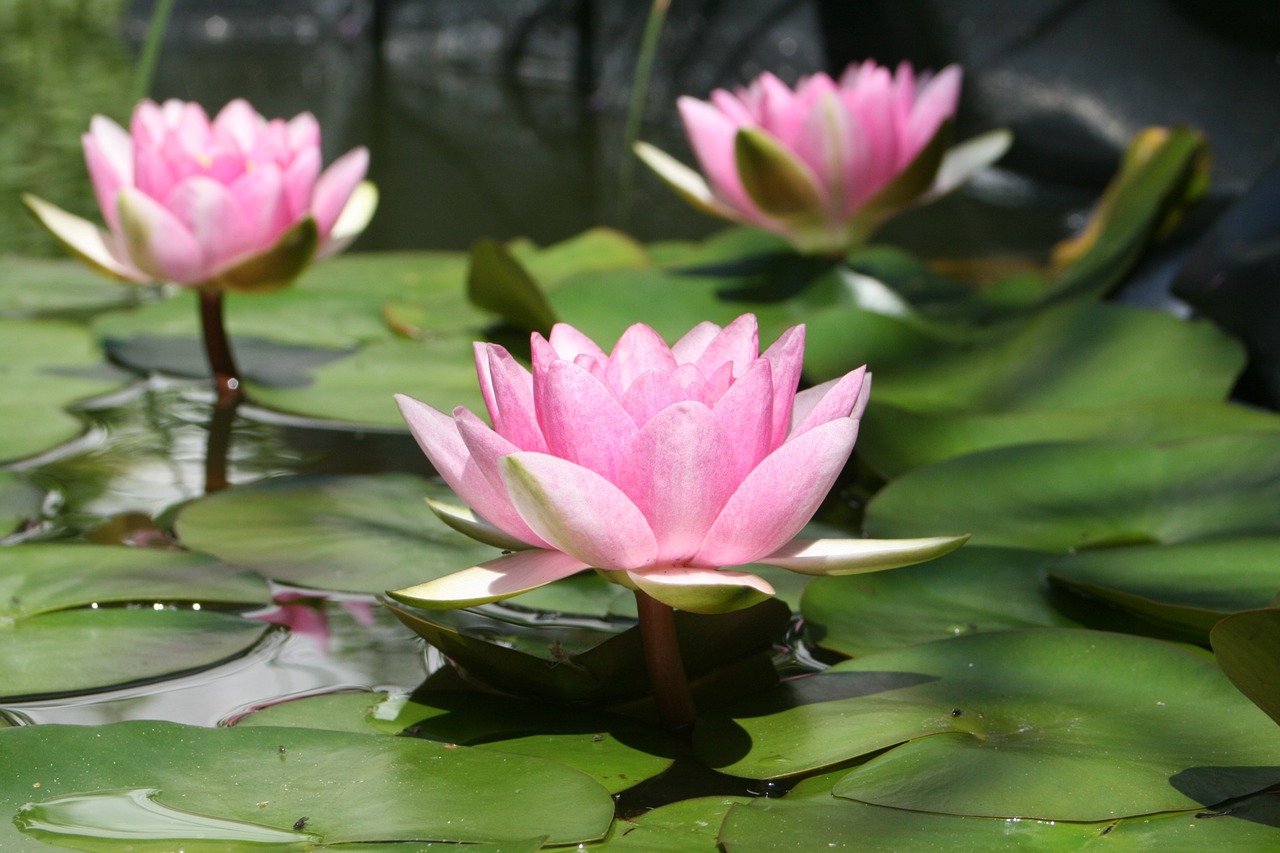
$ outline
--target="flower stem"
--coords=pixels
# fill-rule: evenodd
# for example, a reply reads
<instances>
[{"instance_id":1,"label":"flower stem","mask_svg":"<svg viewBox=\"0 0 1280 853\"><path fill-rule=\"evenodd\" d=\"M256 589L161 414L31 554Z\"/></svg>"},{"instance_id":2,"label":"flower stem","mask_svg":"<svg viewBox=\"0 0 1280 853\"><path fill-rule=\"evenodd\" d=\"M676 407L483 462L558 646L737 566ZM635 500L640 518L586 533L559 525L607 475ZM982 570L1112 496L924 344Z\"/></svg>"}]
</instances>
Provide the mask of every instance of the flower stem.
<instances>
[{"instance_id":1,"label":"flower stem","mask_svg":"<svg viewBox=\"0 0 1280 853\"><path fill-rule=\"evenodd\" d=\"M221 291L210 288L199 288L201 320L206 353L213 378L218 406L234 405L243 399L243 393L232 353L223 322L223 295Z\"/></svg>"},{"instance_id":2,"label":"flower stem","mask_svg":"<svg viewBox=\"0 0 1280 853\"><path fill-rule=\"evenodd\" d=\"M673 609L637 589L635 593L643 648L646 664L659 713L665 725L674 732L691 726L697 716L676 635Z\"/></svg>"}]
</instances>

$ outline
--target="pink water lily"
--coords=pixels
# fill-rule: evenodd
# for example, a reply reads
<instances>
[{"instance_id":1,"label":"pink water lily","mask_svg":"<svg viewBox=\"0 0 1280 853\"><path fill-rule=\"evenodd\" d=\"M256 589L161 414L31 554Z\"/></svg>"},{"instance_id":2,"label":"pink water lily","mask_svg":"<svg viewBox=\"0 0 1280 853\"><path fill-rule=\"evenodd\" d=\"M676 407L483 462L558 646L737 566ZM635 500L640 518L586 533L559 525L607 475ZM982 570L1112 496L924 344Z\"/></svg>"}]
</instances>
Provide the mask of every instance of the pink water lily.
<instances>
[{"instance_id":1,"label":"pink water lily","mask_svg":"<svg viewBox=\"0 0 1280 853\"><path fill-rule=\"evenodd\" d=\"M893 73L871 61L849 67L837 82L823 72L800 80L793 90L767 71L747 87L736 91L714 90L708 102L685 96L677 102L688 138L705 178L651 145L638 143L636 153L687 200L709 213L781 233L801 252L833 254L862 242L882 222L920 200L945 193L1000 156L1009 144L1009 135L999 130L947 151L947 145L960 91L961 70L951 65L935 75L916 74L906 62Z\"/></svg>"},{"instance_id":2,"label":"pink water lily","mask_svg":"<svg viewBox=\"0 0 1280 853\"><path fill-rule=\"evenodd\" d=\"M95 268L128 282L162 281L233 291L268 291L288 284L312 259L339 251L364 229L376 205L376 191L364 180L369 154L363 147L353 149L321 173L320 130L314 116L305 112L289 121L264 119L245 100L230 101L211 122L199 104L171 100L159 105L148 100L135 107L129 133L105 116L95 116L82 140L86 161L106 230L31 195L24 200L46 227L75 254Z\"/></svg>"},{"instance_id":3,"label":"pink water lily","mask_svg":"<svg viewBox=\"0 0 1280 853\"><path fill-rule=\"evenodd\" d=\"M821 504L851 454L871 383L864 367L798 394L804 347L804 326L791 327L761 354L755 316L743 315L725 327L702 322L671 347L650 327L638 323L627 330L609 355L570 325L556 324L548 338L532 335L532 372L524 368L501 345L476 344L477 370L492 426L462 406L449 416L402 394L396 398L413 435L444 479L473 510L432 505L449 524L510 552L480 565L389 595L421 607L460 607L504 599L589 568L672 607L703 613L740 609L775 593L764 578L732 567L758 562L812 574L843 574L889 568L926 560L959 547L964 537L879 541L859 539L793 540Z\"/></svg>"}]
</instances>

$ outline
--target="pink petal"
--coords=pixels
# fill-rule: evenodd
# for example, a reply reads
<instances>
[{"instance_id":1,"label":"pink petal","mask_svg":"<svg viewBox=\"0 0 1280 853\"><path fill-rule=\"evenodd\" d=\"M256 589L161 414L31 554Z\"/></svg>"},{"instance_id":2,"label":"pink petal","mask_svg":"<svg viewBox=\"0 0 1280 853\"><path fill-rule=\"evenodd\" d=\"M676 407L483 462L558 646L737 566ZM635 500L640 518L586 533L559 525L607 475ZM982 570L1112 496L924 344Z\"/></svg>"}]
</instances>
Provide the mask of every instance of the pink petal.
<instances>
[{"instance_id":1,"label":"pink petal","mask_svg":"<svg viewBox=\"0 0 1280 853\"><path fill-rule=\"evenodd\" d=\"M616 344L606 366L606 377L615 394L620 397L639 375L652 370L667 372L675 369L676 362L664 340L651 327L638 322L627 329Z\"/></svg>"},{"instance_id":2,"label":"pink petal","mask_svg":"<svg viewBox=\"0 0 1280 853\"><path fill-rule=\"evenodd\" d=\"M185 225L176 217L157 202L135 189L126 188L117 195L117 206L121 230L131 263L154 279L185 284L201 284L209 279L211 271L204 262L200 244Z\"/></svg>"},{"instance_id":3,"label":"pink petal","mask_svg":"<svg viewBox=\"0 0 1280 853\"><path fill-rule=\"evenodd\" d=\"M830 217L835 218L843 215L844 203L850 191L849 180L851 161L865 160L865 141L858 132L859 128L834 89L822 96L804 118L802 127L794 143L795 152L808 166L814 176Z\"/></svg>"},{"instance_id":4,"label":"pink petal","mask_svg":"<svg viewBox=\"0 0 1280 853\"><path fill-rule=\"evenodd\" d=\"M504 488L496 488L472 457L454 419L417 400L404 395L396 395L395 400L416 441L440 475L461 499L485 520L510 536L538 547L545 547L546 543L532 532L514 510ZM519 524L512 524L513 517Z\"/></svg>"},{"instance_id":5,"label":"pink petal","mask_svg":"<svg viewBox=\"0 0 1280 853\"><path fill-rule=\"evenodd\" d=\"M290 225L297 221L290 214L284 194L284 178L279 169L274 163L267 163L241 175L229 185L230 191L237 201L249 249L259 251L269 248Z\"/></svg>"},{"instance_id":6,"label":"pink petal","mask_svg":"<svg viewBox=\"0 0 1280 853\"><path fill-rule=\"evenodd\" d=\"M235 99L226 104L213 120L212 125L215 130L226 134L234 140L240 151L247 154L253 151L258 137L265 128L266 121L245 99Z\"/></svg>"},{"instance_id":7,"label":"pink petal","mask_svg":"<svg viewBox=\"0 0 1280 853\"><path fill-rule=\"evenodd\" d=\"M584 334L568 324L558 323L552 327L549 340L544 339L535 332L532 338L550 344L549 354L566 361L575 361L579 355L586 355L601 362L607 361L607 356L597 344Z\"/></svg>"},{"instance_id":8,"label":"pink petal","mask_svg":"<svg viewBox=\"0 0 1280 853\"><path fill-rule=\"evenodd\" d=\"M589 567L568 555L557 551L533 550L513 553L449 575L408 588L388 592L389 596L404 603L424 608L448 609L478 605L508 598L572 575Z\"/></svg>"},{"instance_id":9,"label":"pink petal","mask_svg":"<svg viewBox=\"0 0 1280 853\"><path fill-rule=\"evenodd\" d=\"M591 566L604 569L632 569L653 564L657 551L656 539L642 513L619 488L593 471L560 458L541 453L521 452L504 457L500 464L511 500L530 527L557 550L563 551Z\"/></svg>"},{"instance_id":10,"label":"pink petal","mask_svg":"<svg viewBox=\"0 0 1280 853\"><path fill-rule=\"evenodd\" d=\"M734 454L734 445L741 437L725 429L720 419L703 404L691 402L682 402L662 410L640 429L622 455L616 483L644 515L657 540L657 563L681 563L696 554L707 531L738 484L739 476L732 466L721 463Z\"/></svg>"},{"instance_id":11,"label":"pink petal","mask_svg":"<svg viewBox=\"0 0 1280 853\"><path fill-rule=\"evenodd\" d=\"M762 461L779 441L773 441L772 426L775 393L773 387L771 363L759 358L746 373L732 385L714 404L714 413L722 432L733 439L723 459L731 462L732 475L735 485Z\"/></svg>"},{"instance_id":12,"label":"pink petal","mask_svg":"<svg viewBox=\"0 0 1280 853\"><path fill-rule=\"evenodd\" d=\"M797 395L792 420L793 426L787 440L791 440L813 428L838 418L860 419L868 399L871 386L870 377L863 366L839 378L809 389Z\"/></svg>"},{"instance_id":13,"label":"pink petal","mask_svg":"<svg viewBox=\"0 0 1280 853\"><path fill-rule=\"evenodd\" d=\"M722 331L721 327L709 321L702 321L677 341L670 349L678 364L682 365L695 363L700 357L707 347Z\"/></svg>"},{"instance_id":14,"label":"pink petal","mask_svg":"<svg viewBox=\"0 0 1280 853\"><path fill-rule=\"evenodd\" d=\"M474 347L478 374L482 392L495 430L519 449L546 452L546 444L537 420L533 391L533 378L526 369L512 358L505 348L495 344L476 343Z\"/></svg>"},{"instance_id":15,"label":"pink petal","mask_svg":"<svg viewBox=\"0 0 1280 853\"><path fill-rule=\"evenodd\" d=\"M368 168L368 150L363 147L357 147L341 157L327 168L316 182L310 210L322 237L326 239L357 185L363 180Z\"/></svg>"},{"instance_id":16,"label":"pink petal","mask_svg":"<svg viewBox=\"0 0 1280 853\"><path fill-rule=\"evenodd\" d=\"M809 520L829 491L851 453L857 432L857 421L844 417L819 426L785 443L751 472L731 497L708 533L693 564L707 566L728 566L748 563L774 551L792 538Z\"/></svg>"},{"instance_id":17,"label":"pink petal","mask_svg":"<svg viewBox=\"0 0 1280 853\"><path fill-rule=\"evenodd\" d=\"M671 405L689 399L695 399L706 405L707 401L691 394L680 381L676 373L651 371L640 376L630 386L620 400L621 404L631 417L637 427L642 427L656 414Z\"/></svg>"},{"instance_id":18,"label":"pink petal","mask_svg":"<svg viewBox=\"0 0 1280 853\"><path fill-rule=\"evenodd\" d=\"M296 222L309 212L312 204L312 196L320 170L321 163L319 149L314 147L302 150L285 168L283 175L284 208L287 212L287 217L290 222Z\"/></svg>"},{"instance_id":19,"label":"pink petal","mask_svg":"<svg viewBox=\"0 0 1280 853\"><path fill-rule=\"evenodd\" d=\"M773 221L761 212L746 192L738 175L735 151L735 137L739 126L710 104L690 97L681 97L677 102L690 145L716 197L742 214L751 221L762 224Z\"/></svg>"},{"instance_id":20,"label":"pink petal","mask_svg":"<svg viewBox=\"0 0 1280 853\"><path fill-rule=\"evenodd\" d=\"M957 109L963 73L958 65L952 65L945 68L925 84L919 91L904 130L903 150L900 155L904 166L916 157L945 121L953 117Z\"/></svg>"},{"instance_id":21,"label":"pink petal","mask_svg":"<svg viewBox=\"0 0 1280 853\"><path fill-rule=\"evenodd\" d=\"M303 112L291 119L286 126L286 143L293 151L300 151L310 148L318 148L321 140L320 127L314 115L309 112Z\"/></svg>"},{"instance_id":22,"label":"pink petal","mask_svg":"<svg viewBox=\"0 0 1280 853\"><path fill-rule=\"evenodd\" d=\"M164 201L165 205L191 232L201 249L206 268L214 272L241 258L247 251L264 249L270 241L254 242L255 234L248 229L257 224L249 222L239 202L228 187L210 178L195 176L180 183Z\"/></svg>"},{"instance_id":23,"label":"pink petal","mask_svg":"<svg viewBox=\"0 0 1280 853\"><path fill-rule=\"evenodd\" d=\"M577 365L566 361L554 361L545 372L534 374L534 395L537 405L538 420L549 451L556 456L591 469L607 479L613 480L618 456L636 432L636 424L611 391L596 377Z\"/></svg>"},{"instance_id":24,"label":"pink petal","mask_svg":"<svg viewBox=\"0 0 1280 853\"><path fill-rule=\"evenodd\" d=\"M453 420L470 456L470 463L479 471L493 491L493 496L481 514L492 524L515 538L539 547L548 547L545 541L529 528L510 499L500 467L502 458L521 449L491 429L476 415L463 407L457 407ZM480 507L473 504L463 496L475 510L481 511Z\"/></svg>"},{"instance_id":25,"label":"pink petal","mask_svg":"<svg viewBox=\"0 0 1280 853\"><path fill-rule=\"evenodd\" d=\"M774 136L788 149L793 149L800 133L806 110L804 105L791 89L774 75L766 71L760 75L756 82L759 87L760 107L761 118L760 125Z\"/></svg>"},{"instance_id":26,"label":"pink petal","mask_svg":"<svg viewBox=\"0 0 1280 853\"><path fill-rule=\"evenodd\" d=\"M782 443L790 430L792 411L802 371L805 342L805 325L798 325L787 329L778 338L761 356L771 364L772 372L773 405L771 426L772 450Z\"/></svg>"},{"instance_id":27,"label":"pink petal","mask_svg":"<svg viewBox=\"0 0 1280 853\"><path fill-rule=\"evenodd\" d=\"M81 136L87 167L99 206L109 227L113 229L118 228L118 222L115 198L120 189L133 184L133 145L130 137L118 124L103 116L94 116L91 121L90 132Z\"/></svg>"},{"instance_id":28,"label":"pink petal","mask_svg":"<svg viewBox=\"0 0 1280 853\"><path fill-rule=\"evenodd\" d=\"M745 314L738 317L727 326L709 343L696 362L705 376L711 376L718 367L727 362L732 364L732 374L734 378L742 376L759 355L758 327L755 315Z\"/></svg>"}]
</instances>

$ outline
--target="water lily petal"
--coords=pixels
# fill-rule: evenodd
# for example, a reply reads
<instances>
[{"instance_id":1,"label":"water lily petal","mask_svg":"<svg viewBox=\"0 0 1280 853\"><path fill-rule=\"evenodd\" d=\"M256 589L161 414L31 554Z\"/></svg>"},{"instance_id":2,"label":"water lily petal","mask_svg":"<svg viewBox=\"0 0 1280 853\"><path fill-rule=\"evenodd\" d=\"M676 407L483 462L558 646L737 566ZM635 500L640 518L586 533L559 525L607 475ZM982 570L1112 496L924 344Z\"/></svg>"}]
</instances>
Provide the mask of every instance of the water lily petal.
<instances>
[{"instance_id":1,"label":"water lily petal","mask_svg":"<svg viewBox=\"0 0 1280 853\"><path fill-rule=\"evenodd\" d=\"M99 207L109 227L116 228L118 223L115 196L122 188L133 184L133 145L129 134L115 122L105 116L95 115L91 120L90 131L81 137L86 163Z\"/></svg>"},{"instance_id":2,"label":"water lily petal","mask_svg":"<svg viewBox=\"0 0 1280 853\"><path fill-rule=\"evenodd\" d=\"M717 463L732 456L738 435L726 429L722 419L701 403L681 402L660 411L638 431L621 456L616 483L645 516L658 544L656 561L660 563L680 563L696 554L706 532L741 479L741 473L732 466Z\"/></svg>"},{"instance_id":3,"label":"water lily petal","mask_svg":"<svg viewBox=\"0 0 1280 853\"><path fill-rule=\"evenodd\" d=\"M133 188L126 188L117 195L117 204L120 226L130 258L137 267L155 279L186 284L201 284L208 279L211 269L205 264L201 246L189 229L175 216L153 199Z\"/></svg>"},{"instance_id":4,"label":"water lily petal","mask_svg":"<svg viewBox=\"0 0 1280 853\"><path fill-rule=\"evenodd\" d=\"M589 567L566 554L556 551L532 550L513 553L443 577L407 588L387 592L388 596L403 603L426 609L445 609L475 606L505 599L570 576Z\"/></svg>"},{"instance_id":5,"label":"water lily petal","mask_svg":"<svg viewBox=\"0 0 1280 853\"><path fill-rule=\"evenodd\" d=\"M744 313L721 330L706 345L696 362L704 375L710 376L725 363L732 365L732 376L736 378L744 374L759 355L758 323L754 315Z\"/></svg>"},{"instance_id":6,"label":"water lily petal","mask_svg":"<svg viewBox=\"0 0 1280 853\"><path fill-rule=\"evenodd\" d=\"M531 374L509 354L505 348L495 344L476 344L474 349L481 390L495 430L519 449L546 452L546 443L537 420L533 391L533 380Z\"/></svg>"},{"instance_id":7,"label":"water lily petal","mask_svg":"<svg viewBox=\"0 0 1280 853\"><path fill-rule=\"evenodd\" d=\"M850 418L840 418L816 427L788 441L770 455L744 479L710 529L699 552L691 562L703 566L729 566L749 563L774 551L793 538L818 508L847 460L856 438L857 422Z\"/></svg>"},{"instance_id":8,"label":"water lily petal","mask_svg":"<svg viewBox=\"0 0 1280 853\"><path fill-rule=\"evenodd\" d=\"M619 339L608 359L605 375L616 396L621 397L637 376L650 371L670 371L675 369L676 361L665 341L650 327L642 323L637 323L628 328Z\"/></svg>"},{"instance_id":9,"label":"water lily petal","mask_svg":"<svg viewBox=\"0 0 1280 853\"><path fill-rule=\"evenodd\" d=\"M847 417L860 419L869 397L871 377L863 366L843 376L803 391L796 395L792 418L793 425L789 437L793 438L833 419Z\"/></svg>"},{"instance_id":10,"label":"water lily petal","mask_svg":"<svg viewBox=\"0 0 1280 853\"><path fill-rule=\"evenodd\" d=\"M362 233L372 218L378 206L379 195L375 185L368 181L362 181L355 189L329 233L327 240L322 243L316 253L317 260L330 256L343 250Z\"/></svg>"},{"instance_id":11,"label":"water lily petal","mask_svg":"<svg viewBox=\"0 0 1280 853\"><path fill-rule=\"evenodd\" d=\"M553 546L596 568L611 569L630 569L653 564L657 551L657 542L643 514L619 488L592 470L551 455L522 451L505 457L499 462L510 499L530 528Z\"/></svg>"},{"instance_id":12,"label":"water lily petal","mask_svg":"<svg viewBox=\"0 0 1280 853\"><path fill-rule=\"evenodd\" d=\"M557 359L543 372L534 372L534 384L538 418L549 453L591 469L608 479L613 479L618 456L637 430L636 424L610 389L595 376L574 363Z\"/></svg>"},{"instance_id":13,"label":"water lily petal","mask_svg":"<svg viewBox=\"0 0 1280 853\"><path fill-rule=\"evenodd\" d=\"M367 148L358 147L348 152L333 163L324 171L316 182L311 205L311 212L323 237L327 238L356 188L362 181L367 171L369 157Z\"/></svg>"},{"instance_id":14,"label":"water lily petal","mask_svg":"<svg viewBox=\"0 0 1280 853\"><path fill-rule=\"evenodd\" d=\"M773 400L771 426L771 449L776 448L786 437L790 429L793 408L802 371L805 341L805 326L799 325L785 330L778 338L760 357L770 362Z\"/></svg>"},{"instance_id":15,"label":"water lily petal","mask_svg":"<svg viewBox=\"0 0 1280 853\"><path fill-rule=\"evenodd\" d=\"M776 591L767 581L751 573L711 569L689 568L673 568L661 570L633 571L626 573L636 587L662 603L680 610L698 613L723 613L743 609L775 595Z\"/></svg>"},{"instance_id":16,"label":"water lily petal","mask_svg":"<svg viewBox=\"0 0 1280 853\"><path fill-rule=\"evenodd\" d=\"M731 469L735 482L740 482L780 441L774 443L772 428L775 396L772 375L772 364L761 357L714 403L713 410L723 433L733 439L726 451L727 456L713 456L706 459L732 459L733 465L724 467Z\"/></svg>"},{"instance_id":17,"label":"water lily petal","mask_svg":"<svg viewBox=\"0 0 1280 853\"><path fill-rule=\"evenodd\" d=\"M753 562L777 566L803 574L829 576L872 572L912 565L934 559L957 550L969 539L968 535L886 540L848 539L796 540Z\"/></svg>"},{"instance_id":18,"label":"water lily petal","mask_svg":"<svg viewBox=\"0 0 1280 853\"><path fill-rule=\"evenodd\" d=\"M134 266L117 244L115 237L86 220L30 194L24 194L21 199L43 225L66 248L89 266L118 279L138 283L152 281L152 277Z\"/></svg>"},{"instance_id":19,"label":"water lily petal","mask_svg":"<svg viewBox=\"0 0 1280 853\"><path fill-rule=\"evenodd\" d=\"M483 518L467 507L427 498L426 502L434 514L449 527L480 542L505 550L525 550L535 547L526 541L514 538Z\"/></svg>"},{"instance_id":20,"label":"water lily petal","mask_svg":"<svg viewBox=\"0 0 1280 853\"><path fill-rule=\"evenodd\" d=\"M750 198L740 179L734 153L734 140L739 126L723 115L721 111L702 101L688 97L680 97L677 103L690 144L715 197L747 221L762 225L770 221Z\"/></svg>"}]
</instances>

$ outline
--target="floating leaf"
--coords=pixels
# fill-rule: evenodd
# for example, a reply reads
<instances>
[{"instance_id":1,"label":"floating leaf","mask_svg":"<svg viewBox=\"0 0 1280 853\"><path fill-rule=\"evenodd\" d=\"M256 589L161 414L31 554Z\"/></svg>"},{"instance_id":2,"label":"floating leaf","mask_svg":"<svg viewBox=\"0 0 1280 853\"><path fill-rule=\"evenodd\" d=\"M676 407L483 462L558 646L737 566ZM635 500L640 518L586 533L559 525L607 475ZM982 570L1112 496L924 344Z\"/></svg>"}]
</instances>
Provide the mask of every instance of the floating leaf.
<instances>
[{"instance_id":1,"label":"floating leaf","mask_svg":"<svg viewBox=\"0 0 1280 853\"><path fill-rule=\"evenodd\" d=\"M128 377L106 365L91 336L81 327L52 321L0 319L0 461L30 456L76 437L85 430L83 422L65 409L73 403L120 388Z\"/></svg>"},{"instance_id":2,"label":"floating leaf","mask_svg":"<svg viewBox=\"0 0 1280 853\"><path fill-rule=\"evenodd\" d=\"M504 246L493 240L481 239L471 247L471 266L467 281L469 299L477 307L500 315L508 322L520 328L547 334L558 319L538 284Z\"/></svg>"},{"instance_id":3,"label":"floating leaf","mask_svg":"<svg viewBox=\"0 0 1280 853\"><path fill-rule=\"evenodd\" d=\"M205 669L241 656L258 643L271 627L260 622L210 611L158 609L142 607L62 610L0 626L0 692L8 699L26 699L93 692L139 682L158 680Z\"/></svg>"},{"instance_id":4,"label":"floating leaf","mask_svg":"<svg viewBox=\"0 0 1280 853\"><path fill-rule=\"evenodd\" d=\"M614 853L632 851L639 853L718 853L719 827L730 807L747 802L747 797L709 796L681 800L646 812L633 818L616 821L604 841L586 845L584 849L596 853ZM786 845L772 848L779 851L787 850Z\"/></svg>"},{"instance_id":5,"label":"floating leaf","mask_svg":"<svg viewBox=\"0 0 1280 853\"><path fill-rule=\"evenodd\" d=\"M1222 669L1236 686L1275 721L1280 724L1280 609L1266 608L1238 613L1224 619L1213 628L1210 636L1214 652Z\"/></svg>"},{"instance_id":6,"label":"floating leaf","mask_svg":"<svg viewBox=\"0 0 1280 853\"><path fill-rule=\"evenodd\" d=\"M603 788L583 774L549 761L404 738L382 738L295 728L204 729L157 722L132 722L99 727L50 725L0 730L0 749L11 771L0 784L3 811L14 815L27 803L47 803L72 795L82 796L138 789L157 789L156 804L211 820L244 822L281 831L304 831L325 845L385 841L439 841L472 842L518 841L545 836L552 844L575 844L603 837L611 822L614 804ZM6 850L44 850L43 846L7 821L0 823L0 841Z\"/></svg>"},{"instance_id":7,"label":"floating leaf","mask_svg":"<svg viewBox=\"0 0 1280 853\"><path fill-rule=\"evenodd\" d=\"M1265 433L1215 436L1151 445L1106 442L1015 446L965 455L909 472L882 489L867 506L866 535L884 538L971 532L972 543L1060 551L1108 545L1179 542L1214 536L1280 531L1280 436Z\"/></svg>"},{"instance_id":8,"label":"floating leaf","mask_svg":"<svg viewBox=\"0 0 1280 853\"><path fill-rule=\"evenodd\" d=\"M1212 805L1280 783L1280 744L1271 722L1232 687L1212 661L1180 647L1144 638L1074 629L1036 629L962 636L862 657L808 678L791 681L721 716L705 715L695 732L695 749L705 762L726 772L751 778L780 778L887 751L854 768L834 786L834 795L897 808L962 815L1092 821Z\"/></svg>"},{"instance_id":9,"label":"floating leaf","mask_svg":"<svg viewBox=\"0 0 1280 853\"><path fill-rule=\"evenodd\" d=\"M0 536L6 535L28 521L33 521L41 515L44 497L43 492L33 486L16 473L0 470Z\"/></svg>"},{"instance_id":10,"label":"floating leaf","mask_svg":"<svg viewBox=\"0 0 1280 853\"><path fill-rule=\"evenodd\" d=\"M913 412L874 398L863 417L857 443L858 456L888 479L910 470L967 453L1009 445L1078 440L1110 440L1154 443L1227 433L1280 431L1280 418L1272 413L1233 404L1175 399L1141 400L1099 408L1067 409L1057 408L1023 411L969 413Z\"/></svg>"},{"instance_id":11,"label":"floating leaf","mask_svg":"<svg viewBox=\"0 0 1280 853\"><path fill-rule=\"evenodd\" d=\"M1155 849L1165 853L1202 853L1207 850L1265 851L1280 843L1275 796L1255 796L1224 812L1198 810L1096 823L1076 823L1017 818L980 818L924 813L876 806L825 796L795 800L793 794L782 800L760 799L730 809L719 834L726 849L739 853L814 853L845 848L855 838L859 853L899 853L903 851L1019 851L1023 853L1070 853L1097 848L1119 853L1144 853Z\"/></svg>"},{"instance_id":12,"label":"floating leaf","mask_svg":"<svg viewBox=\"0 0 1280 853\"><path fill-rule=\"evenodd\" d=\"M374 476L289 478L218 493L188 503L178 513L175 525L180 540L190 548L209 553L230 564L251 568L268 577L307 587L341 591L372 593L422 582L492 559L495 551L445 527L427 508L425 497L457 499L448 488L410 475L387 474Z\"/></svg>"},{"instance_id":13,"label":"floating leaf","mask_svg":"<svg viewBox=\"0 0 1280 853\"><path fill-rule=\"evenodd\" d=\"M1050 578L1056 585L1086 597L1083 607L1095 609L1098 602L1137 616L1143 623L1176 638L1208 646L1210 631L1218 621L1235 611L1267 606L1280 591L1280 536L1217 538L1164 545L1138 546L1084 551L1066 555L1050 567Z\"/></svg>"},{"instance_id":14,"label":"floating leaf","mask_svg":"<svg viewBox=\"0 0 1280 853\"><path fill-rule=\"evenodd\" d=\"M74 260L55 260L4 255L0 257L0 313L11 315L50 314L83 314L127 303L137 298L137 288L113 282Z\"/></svg>"},{"instance_id":15,"label":"floating leaf","mask_svg":"<svg viewBox=\"0 0 1280 853\"><path fill-rule=\"evenodd\" d=\"M1054 556L1040 552L1011 549L969 547L931 562L892 571L847 577L817 579L808 586L801 604L807 638L824 648L854 657L880 651L958 635L1026 627L1075 625L1052 606L1046 594L1045 569Z\"/></svg>"}]
</instances>

